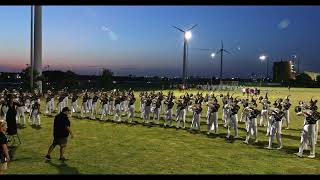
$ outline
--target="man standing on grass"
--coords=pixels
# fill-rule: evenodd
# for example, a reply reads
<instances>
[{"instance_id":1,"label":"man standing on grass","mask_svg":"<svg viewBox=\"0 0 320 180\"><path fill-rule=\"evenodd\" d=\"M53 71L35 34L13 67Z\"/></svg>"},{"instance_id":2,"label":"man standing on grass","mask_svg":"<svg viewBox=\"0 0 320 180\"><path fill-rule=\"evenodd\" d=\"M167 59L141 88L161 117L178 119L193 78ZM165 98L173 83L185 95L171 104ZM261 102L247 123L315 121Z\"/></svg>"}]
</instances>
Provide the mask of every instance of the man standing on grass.
<instances>
[{"instance_id":1,"label":"man standing on grass","mask_svg":"<svg viewBox=\"0 0 320 180\"><path fill-rule=\"evenodd\" d=\"M50 154L54 149L56 145L59 145L60 147L60 160L64 161L67 160L64 156L64 154L67 144L67 139L70 133L72 139L73 137L73 135L70 128L70 122L68 116L69 112L70 114L70 110L68 107L64 107L62 110L62 112L55 116L54 123L54 139L52 144L49 148L48 152L46 156L46 159L50 160L51 158Z\"/></svg>"}]
</instances>

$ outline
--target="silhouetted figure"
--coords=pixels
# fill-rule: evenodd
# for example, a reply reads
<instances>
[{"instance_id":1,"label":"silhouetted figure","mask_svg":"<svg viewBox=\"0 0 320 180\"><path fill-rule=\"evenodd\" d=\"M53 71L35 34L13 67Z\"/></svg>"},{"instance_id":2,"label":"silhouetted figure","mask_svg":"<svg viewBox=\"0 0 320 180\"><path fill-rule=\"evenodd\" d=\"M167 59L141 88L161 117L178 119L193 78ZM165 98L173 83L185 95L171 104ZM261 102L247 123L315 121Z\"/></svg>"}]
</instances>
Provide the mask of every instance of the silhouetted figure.
<instances>
[{"instance_id":1,"label":"silhouetted figure","mask_svg":"<svg viewBox=\"0 0 320 180\"><path fill-rule=\"evenodd\" d=\"M7 127L8 127L7 130L7 134L10 135L16 135L17 133L17 127L16 118L17 112L16 107L17 109L17 103L14 102L12 97L9 97L8 100L8 110L6 115Z\"/></svg>"}]
</instances>

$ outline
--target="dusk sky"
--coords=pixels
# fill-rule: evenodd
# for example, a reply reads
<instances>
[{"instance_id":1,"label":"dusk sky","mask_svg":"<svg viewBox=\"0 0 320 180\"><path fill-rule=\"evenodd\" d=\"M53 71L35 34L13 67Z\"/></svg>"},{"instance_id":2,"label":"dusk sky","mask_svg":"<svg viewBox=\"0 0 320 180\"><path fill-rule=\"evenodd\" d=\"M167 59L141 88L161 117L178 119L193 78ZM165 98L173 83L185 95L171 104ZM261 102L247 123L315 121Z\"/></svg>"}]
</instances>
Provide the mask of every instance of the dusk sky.
<instances>
[{"instance_id":1,"label":"dusk sky","mask_svg":"<svg viewBox=\"0 0 320 180\"><path fill-rule=\"evenodd\" d=\"M49 70L72 70L79 74L98 74L102 67L109 68L117 75L136 75L181 76L182 70L183 40L183 34L170 26L173 25L185 29L197 24L199 25L192 30L192 37L189 42L188 76L219 76L220 64L220 55L210 59L211 51L202 51L191 48L209 48L217 51L220 47L223 39L225 49L233 53L224 57L223 77L247 77L250 72L266 73L266 64L262 64L258 56L264 54L270 57L269 73L272 69L271 62L289 59L294 54L301 60L300 72L306 70L320 72L320 6L43 6L42 12L43 34L43 67L50 65ZM30 6L0 6L0 20L1 24L0 39L0 71L11 71L19 72L30 63Z\"/></svg>"}]
</instances>

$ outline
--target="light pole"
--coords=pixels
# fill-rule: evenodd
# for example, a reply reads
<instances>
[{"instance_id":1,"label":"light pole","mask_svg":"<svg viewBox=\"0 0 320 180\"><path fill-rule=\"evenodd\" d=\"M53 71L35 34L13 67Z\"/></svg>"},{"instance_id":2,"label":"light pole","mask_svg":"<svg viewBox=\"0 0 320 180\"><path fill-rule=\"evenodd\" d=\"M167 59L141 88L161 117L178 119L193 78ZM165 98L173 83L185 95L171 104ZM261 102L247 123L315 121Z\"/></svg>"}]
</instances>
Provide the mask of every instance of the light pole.
<instances>
[{"instance_id":1,"label":"light pole","mask_svg":"<svg viewBox=\"0 0 320 180\"><path fill-rule=\"evenodd\" d=\"M294 63L296 59L297 61L297 68L298 66L297 73L298 76L299 72L299 60L296 55L293 55L292 58L294 59Z\"/></svg>"},{"instance_id":2,"label":"light pole","mask_svg":"<svg viewBox=\"0 0 320 180\"><path fill-rule=\"evenodd\" d=\"M210 57L213 59L215 57L215 53L211 53ZM212 74L211 80L211 84L212 86L212 81L214 80L212 80L214 76ZM213 72L214 72L214 71L213 70Z\"/></svg>"},{"instance_id":3,"label":"light pole","mask_svg":"<svg viewBox=\"0 0 320 180\"><path fill-rule=\"evenodd\" d=\"M262 56L259 56L259 59L262 61L260 62L266 61L266 79L268 79L268 56L264 55L260 55Z\"/></svg>"},{"instance_id":4,"label":"light pole","mask_svg":"<svg viewBox=\"0 0 320 180\"><path fill-rule=\"evenodd\" d=\"M178 30L182 32L184 36L184 40L183 57L183 68L182 81L184 88L186 84L186 62L187 54L188 40L190 40L192 36L191 29L195 28L197 25L197 24L193 26L192 27L185 31L175 26L171 26Z\"/></svg>"}]
</instances>

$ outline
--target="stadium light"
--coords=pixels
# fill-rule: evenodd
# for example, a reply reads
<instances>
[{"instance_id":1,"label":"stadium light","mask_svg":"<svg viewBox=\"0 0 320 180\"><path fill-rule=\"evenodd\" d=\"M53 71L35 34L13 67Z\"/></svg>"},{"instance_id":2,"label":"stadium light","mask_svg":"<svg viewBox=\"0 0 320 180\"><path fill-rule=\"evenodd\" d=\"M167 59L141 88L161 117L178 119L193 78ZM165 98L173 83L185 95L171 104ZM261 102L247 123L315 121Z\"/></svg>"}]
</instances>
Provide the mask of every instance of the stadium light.
<instances>
[{"instance_id":1,"label":"stadium light","mask_svg":"<svg viewBox=\"0 0 320 180\"><path fill-rule=\"evenodd\" d=\"M211 53L211 58L214 58L215 57L215 53Z\"/></svg>"},{"instance_id":2,"label":"stadium light","mask_svg":"<svg viewBox=\"0 0 320 180\"><path fill-rule=\"evenodd\" d=\"M187 31L186 33L185 31L185 36L186 40L187 40L191 39L192 35L191 31Z\"/></svg>"},{"instance_id":3,"label":"stadium light","mask_svg":"<svg viewBox=\"0 0 320 180\"><path fill-rule=\"evenodd\" d=\"M264 55L262 55L258 58L262 61L266 60L267 57Z\"/></svg>"},{"instance_id":4,"label":"stadium light","mask_svg":"<svg viewBox=\"0 0 320 180\"><path fill-rule=\"evenodd\" d=\"M266 79L268 79L268 56L264 55L260 55L259 58L261 61L262 62L266 61L266 70L267 68L266 75Z\"/></svg>"}]
</instances>

